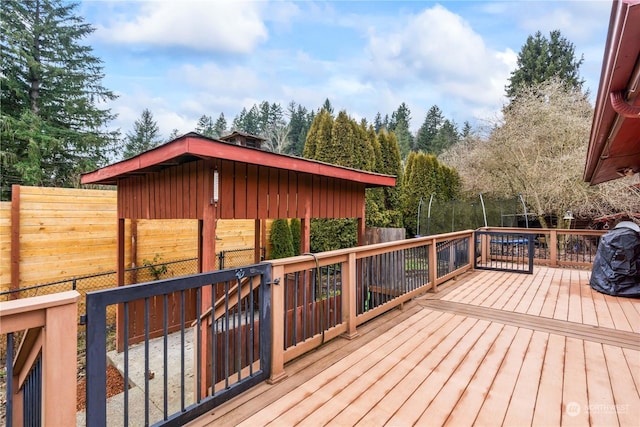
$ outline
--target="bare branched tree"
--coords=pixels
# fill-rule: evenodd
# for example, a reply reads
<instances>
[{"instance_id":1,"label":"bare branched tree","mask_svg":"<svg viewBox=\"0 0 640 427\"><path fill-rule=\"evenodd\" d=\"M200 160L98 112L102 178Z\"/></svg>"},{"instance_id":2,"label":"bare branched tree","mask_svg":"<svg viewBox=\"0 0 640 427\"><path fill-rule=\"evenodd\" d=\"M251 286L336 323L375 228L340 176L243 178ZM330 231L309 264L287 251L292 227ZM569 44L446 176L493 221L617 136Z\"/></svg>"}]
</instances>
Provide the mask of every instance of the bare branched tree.
<instances>
[{"instance_id":1,"label":"bare branched tree","mask_svg":"<svg viewBox=\"0 0 640 427\"><path fill-rule=\"evenodd\" d=\"M637 178L614 181L597 187L588 186L582 179L592 117L592 108L584 94L577 90L568 89L557 80L551 80L531 87L520 94L504 111L504 116L486 138L469 136L442 156L441 160L457 169L462 177L465 188L468 192L489 194L499 197L512 197L516 194L522 194L532 210L537 214L542 226L547 227L546 218L549 214L561 219L568 209L576 215L590 218L620 212L639 212L640 206L637 190L632 187ZM558 226L568 226L559 221Z\"/></svg>"},{"instance_id":2,"label":"bare branched tree","mask_svg":"<svg viewBox=\"0 0 640 427\"><path fill-rule=\"evenodd\" d=\"M280 154L285 153L289 143L290 125L285 125L281 126L275 126L268 129L265 136L267 139L263 145L263 148L269 151Z\"/></svg>"}]
</instances>

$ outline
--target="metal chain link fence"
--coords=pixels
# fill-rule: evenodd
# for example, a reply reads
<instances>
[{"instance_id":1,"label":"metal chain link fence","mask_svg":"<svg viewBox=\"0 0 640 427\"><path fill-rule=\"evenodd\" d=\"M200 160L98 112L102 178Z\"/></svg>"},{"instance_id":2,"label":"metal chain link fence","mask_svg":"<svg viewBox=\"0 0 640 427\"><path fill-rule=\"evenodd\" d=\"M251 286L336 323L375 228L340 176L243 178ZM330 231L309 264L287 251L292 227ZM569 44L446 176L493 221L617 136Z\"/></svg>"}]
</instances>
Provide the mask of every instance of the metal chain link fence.
<instances>
[{"instance_id":1,"label":"metal chain link fence","mask_svg":"<svg viewBox=\"0 0 640 427\"><path fill-rule=\"evenodd\" d=\"M80 276L8 291L0 292L0 301L6 301L50 294L72 290L78 291L81 295L78 307L78 313L81 317L86 311L85 307L86 295L89 292L117 287L117 278L115 270L102 273ZM161 262L126 269L124 279L125 285L129 285L194 274L198 273L198 258L185 259ZM254 248L223 251L216 254L216 268L221 269L239 267L255 263ZM78 353L79 375L84 376L85 330L84 326L80 325L78 331ZM110 333L115 334L116 313L114 305L108 309L107 327ZM6 335L1 335L0 340L0 365L6 366ZM14 355L21 341L21 333L16 333L14 343ZM261 260L264 260L265 248L261 248ZM4 387L4 382L0 377L0 382ZM0 369L0 376L5 372Z\"/></svg>"}]
</instances>

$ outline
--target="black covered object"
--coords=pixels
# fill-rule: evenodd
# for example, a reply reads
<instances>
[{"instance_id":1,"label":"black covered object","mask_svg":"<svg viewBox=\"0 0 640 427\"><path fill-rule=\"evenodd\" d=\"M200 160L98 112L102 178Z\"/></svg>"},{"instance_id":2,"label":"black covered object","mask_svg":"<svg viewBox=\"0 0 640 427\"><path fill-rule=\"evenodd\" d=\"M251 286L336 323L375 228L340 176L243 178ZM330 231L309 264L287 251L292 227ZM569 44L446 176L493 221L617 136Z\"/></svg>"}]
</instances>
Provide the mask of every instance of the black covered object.
<instances>
[{"instance_id":1,"label":"black covered object","mask_svg":"<svg viewBox=\"0 0 640 427\"><path fill-rule=\"evenodd\" d=\"M610 231L601 238L593 264L590 285L594 289L607 295L630 297L640 297L640 233L636 231L637 226L632 223L628 226L621 223L614 229Z\"/></svg>"}]
</instances>

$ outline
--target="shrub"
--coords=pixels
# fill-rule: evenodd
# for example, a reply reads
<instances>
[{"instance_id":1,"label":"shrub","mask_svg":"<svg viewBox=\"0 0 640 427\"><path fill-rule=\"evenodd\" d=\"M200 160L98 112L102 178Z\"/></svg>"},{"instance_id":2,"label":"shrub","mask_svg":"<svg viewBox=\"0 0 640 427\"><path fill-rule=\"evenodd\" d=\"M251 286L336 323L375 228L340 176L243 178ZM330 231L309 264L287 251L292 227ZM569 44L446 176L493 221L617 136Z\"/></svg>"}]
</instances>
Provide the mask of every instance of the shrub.
<instances>
[{"instance_id":1,"label":"shrub","mask_svg":"<svg viewBox=\"0 0 640 427\"><path fill-rule=\"evenodd\" d=\"M270 238L272 247L271 256L272 259L286 258L295 255L292 240L292 232L286 219L275 219L271 226L271 231Z\"/></svg>"}]
</instances>

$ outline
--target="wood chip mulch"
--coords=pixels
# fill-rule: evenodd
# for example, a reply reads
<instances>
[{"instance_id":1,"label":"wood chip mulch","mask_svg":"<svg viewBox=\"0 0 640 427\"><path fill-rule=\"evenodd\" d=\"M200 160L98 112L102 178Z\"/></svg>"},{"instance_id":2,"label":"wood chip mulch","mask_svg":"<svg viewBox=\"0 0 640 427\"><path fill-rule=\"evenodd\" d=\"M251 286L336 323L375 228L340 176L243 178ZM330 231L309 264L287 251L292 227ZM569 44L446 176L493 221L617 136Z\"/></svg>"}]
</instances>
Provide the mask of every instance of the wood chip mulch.
<instances>
[{"instance_id":1,"label":"wood chip mulch","mask_svg":"<svg viewBox=\"0 0 640 427\"><path fill-rule=\"evenodd\" d=\"M106 371L107 379L106 397L108 398L118 394L124 392L124 381L122 376L118 370L109 364ZM77 387L77 411L83 411L86 407L86 382L85 377L79 380Z\"/></svg>"}]
</instances>

